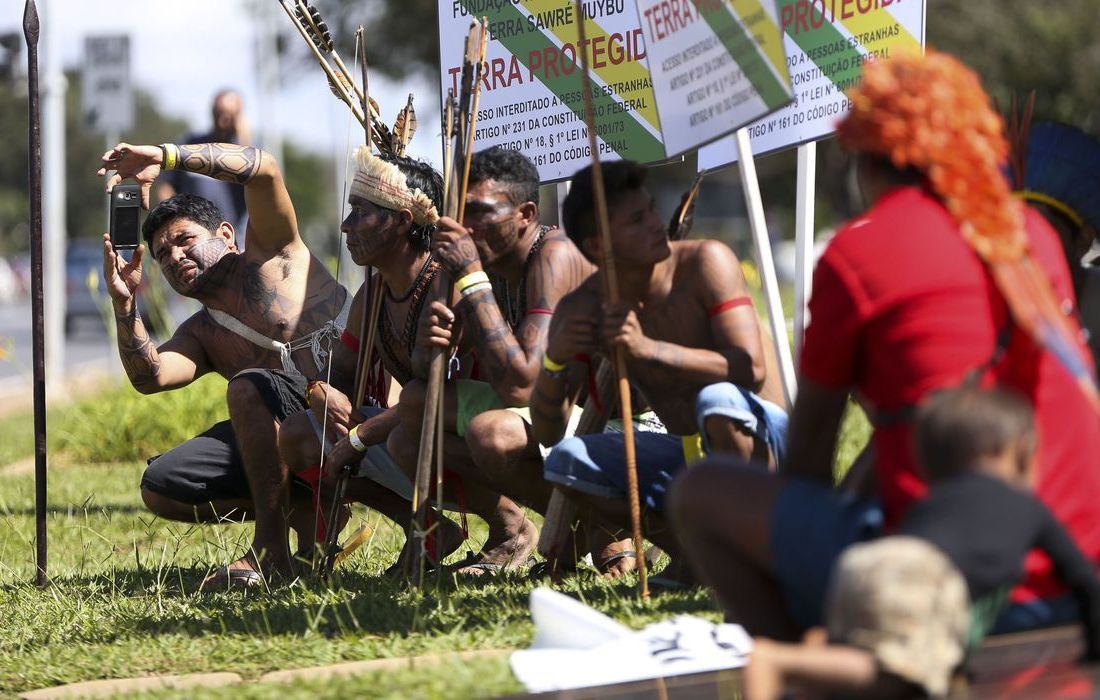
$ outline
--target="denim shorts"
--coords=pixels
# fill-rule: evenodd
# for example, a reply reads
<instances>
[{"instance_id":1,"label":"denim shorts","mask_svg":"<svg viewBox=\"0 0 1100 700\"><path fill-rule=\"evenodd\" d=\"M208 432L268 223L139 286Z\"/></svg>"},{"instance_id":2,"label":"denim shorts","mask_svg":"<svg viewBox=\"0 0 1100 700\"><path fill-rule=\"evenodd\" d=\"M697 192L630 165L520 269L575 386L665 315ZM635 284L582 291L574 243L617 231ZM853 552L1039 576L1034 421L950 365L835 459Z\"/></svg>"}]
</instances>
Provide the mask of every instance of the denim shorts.
<instances>
[{"instance_id":1,"label":"denim shorts","mask_svg":"<svg viewBox=\"0 0 1100 700\"><path fill-rule=\"evenodd\" d=\"M621 434L606 433L568 438L555 446L546 458L544 473L546 480L589 495L611 499L626 499L627 493L625 466L624 441ZM698 396L696 404L696 421L701 433L706 418L715 415L725 416L743 425L767 443L776 453L777 461L781 455L786 436L787 416L780 408L731 383L725 382L705 387ZM687 463L684 437L636 429L634 437L640 499L647 507L659 513L664 511L664 500L672 480Z\"/></svg>"},{"instance_id":2,"label":"denim shorts","mask_svg":"<svg viewBox=\"0 0 1100 700\"><path fill-rule=\"evenodd\" d=\"M778 496L771 515L771 551L776 575L789 612L796 623L805 629L822 624L825 598L833 568L842 551L851 544L872 539L880 535L883 527L883 512L877 500L858 497L835 489L824 483L808 479L791 478L785 483Z\"/></svg>"}]
</instances>

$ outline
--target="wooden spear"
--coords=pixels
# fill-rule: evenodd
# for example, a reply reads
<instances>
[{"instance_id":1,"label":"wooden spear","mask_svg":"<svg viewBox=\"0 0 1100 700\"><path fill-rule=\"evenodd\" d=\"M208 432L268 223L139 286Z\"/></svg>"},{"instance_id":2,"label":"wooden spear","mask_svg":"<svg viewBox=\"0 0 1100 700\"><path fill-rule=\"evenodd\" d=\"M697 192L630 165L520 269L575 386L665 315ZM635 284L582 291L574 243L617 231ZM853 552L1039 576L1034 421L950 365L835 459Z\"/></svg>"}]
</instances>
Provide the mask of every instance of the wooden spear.
<instances>
[{"instance_id":1,"label":"wooden spear","mask_svg":"<svg viewBox=\"0 0 1100 700\"><path fill-rule=\"evenodd\" d=\"M601 247L601 259L600 268L607 301L614 306L619 302L616 269L610 234L610 226L599 156L587 50L581 50L581 79L585 121L591 155L591 167L595 220ZM612 361L618 381L618 391L623 429L627 483L633 540L639 576L640 595L643 599L649 597L646 563L642 538L640 504L633 430L631 392L625 354L621 348L612 349ZM580 47L588 47L582 0L574 0Z\"/></svg>"},{"instance_id":2,"label":"wooden spear","mask_svg":"<svg viewBox=\"0 0 1100 700\"><path fill-rule=\"evenodd\" d=\"M33 389L35 454L36 577L37 586L44 587L47 583L47 463L44 362L42 177L41 123L38 54L40 26L35 0L26 0L23 27L28 50L29 146L29 169L31 232L32 325Z\"/></svg>"}]
</instances>

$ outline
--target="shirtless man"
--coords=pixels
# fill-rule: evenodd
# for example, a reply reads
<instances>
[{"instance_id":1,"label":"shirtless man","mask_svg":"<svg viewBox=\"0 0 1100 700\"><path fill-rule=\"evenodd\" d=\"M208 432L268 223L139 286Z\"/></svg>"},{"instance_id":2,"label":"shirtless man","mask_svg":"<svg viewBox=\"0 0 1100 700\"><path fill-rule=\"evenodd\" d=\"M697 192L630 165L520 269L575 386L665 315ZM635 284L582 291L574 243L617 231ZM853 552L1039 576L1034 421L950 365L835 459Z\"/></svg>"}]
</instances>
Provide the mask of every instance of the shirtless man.
<instances>
[{"instance_id":1,"label":"shirtless man","mask_svg":"<svg viewBox=\"0 0 1100 700\"><path fill-rule=\"evenodd\" d=\"M366 147L356 151L356 167L349 198L350 210L341 227L346 236L348 249L356 265L375 268L382 277L383 294L364 406L354 407L351 399L361 339L364 307L370 303L368 283L364 283L354 297L349 317L354 320L333 351L331 384L318 380L310 382L308 390L312 412L298 413L285 420L279 435L279 450L291 471L297 474L317 464L321 455L319 440L322 420L327 422L329 448L325 460L324 477L335 477L343 466L353 467L357 476L348 483L347 497L373 508L406 528L410 514L411 482L385 450L385 441L398 422L397 407L388 407L388 389L383 372L400 386L412 380L411 358L422 311L429 300L443 294L439 264L429 250L442 196L442 178L426 163L402 157L375 157ZM447 529L444 555L458 543L457 528L448 520L441 520ZM354 428L355 439L348 434Z\"/></svg>"},{"instance_id":2,"label":"shirtless man","mask_svg":"<svg viewBox=\"0 0 1100 700\"><path fill-rule=\"evenodd\" d=\"M464 497L472 510L488 520L491 532L479 555L459 571L474 573L522 564L537 544L537 530L515 503L497 492L496 481L473 464L463 438L473 417L490 409L527 407L538 372L552 314L560 298L577 286L592 268L561 231L539 224L538 175L534 165L521 153L495 147L473 155L463 223L442 217L433 245L436 256L455 283L460 299L454 311L437 301L422 321L430 328L422 334L413 372L425 378L431 347L450 347L457 313L461 321L462 345L474 347L479 380L460 379L449 383L445 395L445 464L464 478ZM395 459L412 475L415 471L418 437L423 416L424 383L416 380L404 388L399 406L401 426L392 433L388 444ZM487 272L497 276L496 285L489 285Z\"/></svg>"},{"instance_id":3,"label":"shirtless man","mask_svg":"<svg viewBox=\"0 0 1100 700\"><path fill-rule=\"evenodd\" d=\"M779 461L787 417L779 406L753 393L765 384L765 364L757 318L736 258L726 245L713 241L669 241L667 229L654 210L652 199L644 187L645 169L634 162L624 161L603 165L620 302L615 308L605 303L600 271L561 301L550 328L550 339L531 403L534 435L540 444L553 445L562 437L575 400L585 383L590 364L581 359L619 347L625 354L631 384L659 417L669 433L634 431L641 501L650 509L649 537L675 557L678 547L660 519L668 482L685 465L686 454L697 452L701 432L703 449L734 452L762 463ZM545 478L567 489L603 517L625 528L629 525L622 435L612 433L569 438L557 445L546 459ZM602 249L594 226L591 169L578 172L563 207L563 220L570 238L590 261L599 261Z\"/></svg>"},{"instance_id":4,"label":"shirtless man","mask_svg":"<svg viewBox=\"0 0 1100 700\"><path fill-rule=\"evenodd\" d=\"M313 542L313 520L304 489L292 489L285 466L276 458L278 423L291 413L305 408L306 379L322 375L331 339L339 334L346 316L347 293L309 252L299 235L294 209L275 159L257 148L225 144L138 146L120 144L105 154L99 175L108 175L107 190L127 177L140 183L146 207L150 186L162 169L180 169L243 184L249 216L246 253L236 250L233 227L209 201L186 193L168 199L149 214L143 226L144 241L127 264L112 248L108 235L104 237L104 272L115 313L120 357L133 387L147 394L183 387L210 371L229 379L227 394L230 418L151 461L142 481L142 499L153 513L172 520L203 523L254 518L257 524L251 550L207 581L254 586L262 581L260 570L289 574L291 565L285 534L288 523L298 532L300 545ZM136 310L135 293L140 283L145 247L159 263L167 281L179 294L198 300L205 307L185 321L168 341L155 347Z\"/></svg>"}]
</instances>

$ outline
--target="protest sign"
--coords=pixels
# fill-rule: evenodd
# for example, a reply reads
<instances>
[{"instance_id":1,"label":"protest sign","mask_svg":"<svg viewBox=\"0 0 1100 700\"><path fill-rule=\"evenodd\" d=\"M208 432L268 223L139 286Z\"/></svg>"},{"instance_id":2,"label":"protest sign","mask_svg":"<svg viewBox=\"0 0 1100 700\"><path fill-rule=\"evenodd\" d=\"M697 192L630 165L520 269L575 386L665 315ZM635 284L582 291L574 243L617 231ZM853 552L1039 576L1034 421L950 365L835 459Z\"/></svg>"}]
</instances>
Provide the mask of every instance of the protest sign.
<instances>
[{"instance_id":1,"label":"protest sign","mask_svg":"<svg viewBox=\"0 0 1100 700\"><path fill-rule=\"evenodd\" d=\"M844 90L858 82L864 61L870 57L885 58L900 52L921 50L924 44L925 0L777 0L780 23L785 36L786 54L795 100L792 104L757 121L748 127L754 153L762 154L825 137L833 132L838 121L847 113L849 106ZM737 160L737 150L732 138L717 141L699 150L698 166L701 170L721 167Z\"/></svg>"},{"instance_id":2,"label":"protest sign","mask_svg":"<svg viewBox=\"0 0 1100 700\"><path fill-rule=\"evenodd\" d=\"M644 35L648 62L667 155L679 154L714 140L791 102L792 92L774 0L637 0L637 7Z\"/></svg>"},{"instance_id":3,"label":"protest sign","mask_svg":"<svg viewBox=\"0 0 1100 700\"><path fill-rule=\"evenodd\" d=\"M479 150L496 144L521 151L535 162L543 182L565 179L591 161L583 115L579 51L587 51L591 68L599 154L604 159L630 158L646 164L666 158L650 77L645 61L646 49L633 0L592 0L583 3L587 41L579 47L576 10L570 0L455 0L440 3L441 94L445 97L449 87L457 89L464 38L471 16L488 18L490 37L475 140Z\"/></svg>"}]
</instances>

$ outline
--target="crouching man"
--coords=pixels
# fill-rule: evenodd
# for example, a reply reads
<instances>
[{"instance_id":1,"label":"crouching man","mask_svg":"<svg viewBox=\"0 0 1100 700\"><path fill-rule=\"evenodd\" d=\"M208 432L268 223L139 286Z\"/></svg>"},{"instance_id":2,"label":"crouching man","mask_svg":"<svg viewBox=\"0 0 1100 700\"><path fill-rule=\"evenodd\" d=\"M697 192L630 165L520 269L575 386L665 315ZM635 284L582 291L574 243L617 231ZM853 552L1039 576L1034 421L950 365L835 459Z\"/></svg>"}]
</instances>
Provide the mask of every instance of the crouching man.
<instances>
[{"instance_id":1,"label":"crouching man","mask_svg":"<svg viewBox=\"0 0 1100 700\"><path fill-rule=\"evenodd\" d=\"M348 294L311 254L299 235L294 209L276 161L260 149L230 144L139 146L120 144L105 154L99 175L108 175L107 190L127 177L141 184L146 207L150 186L161 171L176 168L243 185L249 217L246 252L237 250L233 227L210 201L188 194L173 196L150 213L143 226L144 243L127 263L104 236L104 272L116 319L118 350L128 378L136 389L147 394L184 387L206 373L215 372L229 380L227 395L230 418L150 461L141 485L144 502L153 513L171 520L206 523L254 518L255 535L251 549L203 584L250 586L262 582L262 572L289 575L293 570L286 537L288 524L298 532L299 546L312 546L314 528L307 488L292 484L277 452L277 432L284 417L306 408L306 381L323 375L329 344L343 330ZM166 280L177 293L201 302L203 308L186 320L166 343L154 345L137 312L135 294L141 280L143 259L146 249L160 265Z\"/></svg>"},{"instance_id":2,"label":"crouching man","mask_svg":"<svg viewBox=\"0 0 1100 700\"><path fill-rule=\"evenodd\" d=\"M604 302L602 268L559 303L550 328L548 345L532 400L533 433L540 444L553 445L563 436L573 406L591 371L590 356L623 350L631 383L667 429L667 433L634 431L641 502L648 508L648 536L675 556L679 548L661 519L668 483L688 461L708 450L732 452L762 464L780 462L788 417L778 405L757 395L766 380L760 329L737 258L725 244L713 241L670 241L666 227L654 210L652 198L645 188L645 169L636 163L625 161L603 165L620 304L614 307ZM629 527L623 435L608 433L569 438L557 445L546 460L545 478L592 506L599 515L625 528ZM596 232L590 167L578 172L562 210L568 236L591 262L600 262L603 252Z\"/></svg>"}]
</instances>

